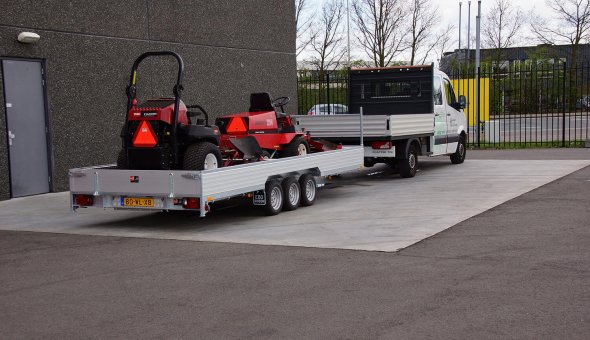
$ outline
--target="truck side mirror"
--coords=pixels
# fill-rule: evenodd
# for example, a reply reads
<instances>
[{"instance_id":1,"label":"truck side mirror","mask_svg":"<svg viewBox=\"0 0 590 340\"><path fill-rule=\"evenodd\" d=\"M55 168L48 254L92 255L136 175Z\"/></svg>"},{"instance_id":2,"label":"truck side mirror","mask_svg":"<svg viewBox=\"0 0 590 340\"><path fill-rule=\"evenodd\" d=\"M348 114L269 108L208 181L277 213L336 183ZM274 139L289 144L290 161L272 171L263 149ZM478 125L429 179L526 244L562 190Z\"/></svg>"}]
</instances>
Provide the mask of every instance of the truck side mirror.
<instances>
[{"instance_id":1,"label":"truck side mirror","mask_svg":"<svg viewBox=\"0 0 590 340\"><path fill-rule=\"evenodd\" d=\"M460 95L459 98L459 103L460 109L465 109L467 105L466 99L464 95Z\"/></svg>"}]
</instances>

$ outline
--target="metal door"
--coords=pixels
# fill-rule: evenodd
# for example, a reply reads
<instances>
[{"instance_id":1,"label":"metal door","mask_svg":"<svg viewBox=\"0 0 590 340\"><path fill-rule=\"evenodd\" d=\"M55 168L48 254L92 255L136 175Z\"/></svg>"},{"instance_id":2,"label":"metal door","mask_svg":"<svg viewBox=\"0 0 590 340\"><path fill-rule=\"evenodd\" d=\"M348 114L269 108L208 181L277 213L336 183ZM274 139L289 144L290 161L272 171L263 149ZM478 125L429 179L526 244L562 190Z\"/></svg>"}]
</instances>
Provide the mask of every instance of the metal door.
<instances>
[{"instance_id":1,"label":"metal door","mask_svg":"<svg viewBox=\"0 0 590 340\"><path fill-rule=\"evenodd\" d=\"M37 61L11 60L3 59L2 66L5 96L9 150L11 193L12 198L50 192L49 160L48 155L44 84L42 63Z\"/></svg>"},{"instance_id":2,"label":"metal door","mask_svg":"<svg viewBox=\"0 0 590 340\"><path fill-rule=\"evenodd\" d=\"M434 155L446 154L447 132L447 118L445 104L446 98L443 89L442 78L439 76L433 76L433 94L435 119L434 122L434 135L432 149Z\"/></svg>"}]
</instances>

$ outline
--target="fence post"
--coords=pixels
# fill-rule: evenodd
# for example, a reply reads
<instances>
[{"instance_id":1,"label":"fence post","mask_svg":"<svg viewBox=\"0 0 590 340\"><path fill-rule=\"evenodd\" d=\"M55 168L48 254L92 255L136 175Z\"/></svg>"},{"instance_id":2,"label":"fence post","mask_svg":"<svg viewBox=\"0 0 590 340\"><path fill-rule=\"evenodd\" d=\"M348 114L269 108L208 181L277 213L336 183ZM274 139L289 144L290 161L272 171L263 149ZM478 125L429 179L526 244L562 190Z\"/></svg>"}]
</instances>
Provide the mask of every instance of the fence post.
<instances>
[{"instance_id":1,"label":"fence post","mask_svg":"<svg viewBox=\"0 0 590 340\"><path fill-rule=\"evenodd\" d=\"M480 76L481 68L479 67L477 68L476 79L476 108L475 112L476 116L477 127L476 132L477 130L477 145L479 149L480 147L480 140L481 128L480 107Z\"/></svg>"},{"instance_id":2,"label":"fence post","mask_svg":"<svg viewBox=\"0 0 590 340\"><path fill-rule=\"evenodd\" d=\"M562 147L565 147L565 133L566 113L566 82L567 72L566 74L567 69L566 62L564 62L563 65L563 81L562 106L563 110L562 115Z\"/></svg>"},{"instance_id":3,"label":"fence post","mask_svg":"<svg viewBox=\"0 0 590 340\"><path fill-rule=\"evenodd\" d=\"M328 114L329 116L331 114L330 101L330 76L328 72L326 72L326 90L327 94Z\"/></svg>"}]
</instances>

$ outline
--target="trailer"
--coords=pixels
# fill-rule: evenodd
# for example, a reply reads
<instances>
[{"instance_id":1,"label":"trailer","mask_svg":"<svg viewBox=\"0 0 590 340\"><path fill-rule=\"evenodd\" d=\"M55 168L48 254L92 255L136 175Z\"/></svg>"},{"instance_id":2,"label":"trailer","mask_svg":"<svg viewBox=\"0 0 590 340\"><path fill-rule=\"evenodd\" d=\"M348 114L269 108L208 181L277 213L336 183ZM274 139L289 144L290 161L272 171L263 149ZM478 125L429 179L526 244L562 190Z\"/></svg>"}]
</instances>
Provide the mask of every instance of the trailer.
<instances>
[{"instance_id":1,"label":"trailer","mask_svg":"<svg viewBox=\"0 0 590 340\"><path fill-rule=\"evenodd\" d=\"M421 65L380 68L370 68L350 69L349 74L349 113L329 115L302 115L294 117L297 130L332 142L346 144L358 143L360 137L364 146L364 165L370 167L377 163L386 163L397 166L402 177L413 177L417 170L418 156L433 156L448 155L453 164L458 164L464 161L466 153L467 122L463 110L466 104L464 96L456 97L449 78L442 72L435 70L432 65ZM358 124L362 120L362 130Z\"/></svg>"},{"instance_id":2,"label":"trailer","mask_svg":"<svg viewBox=\"0 0 590 340\"><path fill-rule=\"evenodd\" d=\"M254 205L262 206L268 215L275 215L284 210L292 210L313 204L316 196L316 190L321 184L321 180L327 177L359 169L363 166L363 147L357 146L344 146L340 149L315 153L301 156L287 157L200 171L178 170L138 170L120 169L114 164L73 169L69 170L70 202L72 211L83 208L121 209L151 211L173 211L177 210L198 211L201 217L205 216L213 202L238 197L251 197Z\"/></svg>"}]
</instances>

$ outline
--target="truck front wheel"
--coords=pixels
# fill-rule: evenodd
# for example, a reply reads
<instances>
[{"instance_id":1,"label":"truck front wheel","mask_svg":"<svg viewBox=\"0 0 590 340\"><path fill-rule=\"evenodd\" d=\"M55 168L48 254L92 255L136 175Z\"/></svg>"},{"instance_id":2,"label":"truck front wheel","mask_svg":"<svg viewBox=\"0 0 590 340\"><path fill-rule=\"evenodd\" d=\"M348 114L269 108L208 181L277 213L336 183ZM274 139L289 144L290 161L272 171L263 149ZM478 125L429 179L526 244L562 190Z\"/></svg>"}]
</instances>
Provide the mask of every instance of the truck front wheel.
<instances>
[{"instance_id":1,"label":"truck front wheel","mask_svg":"<svg viewBox=\"0 0 590 340\"><path fill-rule=\"evenodd\" d=\"M400 174L401 177L405 178L409 178L414 177L417 171L418 161L418 154L417 149L415 145L411 145L409 148L408 153L404 159L400 159L397 163Z\"/></svg>"},{"instance_id":2,"label":"truck front wheel","mask_svg":"<svg viewBox=\"0 0 590 340\"><path fill-rule=\"evenodd\" d=\"M464 162L466 155L466 147L465 136L461 135L458 143L456 152L450 155L450 159L452 164L460 164Z\"/></svg>"}]
</instances>

